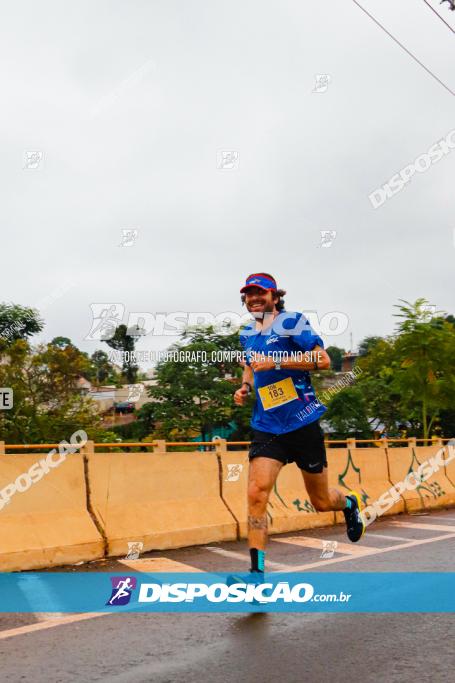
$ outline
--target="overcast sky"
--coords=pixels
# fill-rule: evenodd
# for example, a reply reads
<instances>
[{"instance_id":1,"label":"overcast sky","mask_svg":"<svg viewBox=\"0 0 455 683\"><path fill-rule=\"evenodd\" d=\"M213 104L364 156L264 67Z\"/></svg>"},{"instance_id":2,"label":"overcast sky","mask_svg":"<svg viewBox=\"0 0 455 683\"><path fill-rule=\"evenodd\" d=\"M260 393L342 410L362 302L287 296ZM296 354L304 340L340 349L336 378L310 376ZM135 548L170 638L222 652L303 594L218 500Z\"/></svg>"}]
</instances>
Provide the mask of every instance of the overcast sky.
<instances>
[{"instance_id":1,"label":"overcast sky","mask_svg":"<svg viewBox=\"0 0 455 683\"><path fill-rule=\"evenodd\" d=\"M104 343L84 340L92 327L91 302L121 302L127 312L241 311L238 290L249 272L270 271L287 292L286 305L289 310L316 310L320 318L334 310L349 317L347 332L324 340L349 349L351 332L356 346L365 335L388 335L394 330L394 303L423 296L442 310L455 313L453 273L455 256L455 149L411 180L402 190L375 210L367 196L455 128L455 97L420 66L350 0L240 0L162 0L20 1L3 4L0 37L1 74L0 157L2 248L2 300L30 306L39 304L47 325L35 341L48 341L57 335L69 336L81 350L107 349ZM420 0L361 0L361 4L455 93L455 34ZM174 338L149 336L139 342L142 349L164 349ZM236 151L238 168L217 168L217 152ZM119 247L125 228L139 230L133 247ZM455 12L431 0L442 17L455 27ZM321 247L320 230L337 231L332 247ZM328 87L316 86L316 73L329 75ZM68 291L55 298L59 285Z\"/></svg>"}]
</instances>

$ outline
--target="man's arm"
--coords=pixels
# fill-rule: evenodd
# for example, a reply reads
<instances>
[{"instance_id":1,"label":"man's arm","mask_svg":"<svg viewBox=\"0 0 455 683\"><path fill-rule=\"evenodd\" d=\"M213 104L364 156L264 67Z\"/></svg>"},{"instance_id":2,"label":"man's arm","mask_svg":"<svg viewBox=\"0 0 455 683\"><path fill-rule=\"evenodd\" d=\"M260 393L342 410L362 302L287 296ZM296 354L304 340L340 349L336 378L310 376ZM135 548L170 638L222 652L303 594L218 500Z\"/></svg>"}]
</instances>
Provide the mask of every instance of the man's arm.
<instances>
[{"instance_id":1,"label":"man's arm","mask_svg":"<svg viewBox=\"0 0 455 683\"><path fill-rule=\"evenodd\" d=\"M319 346L315 346L313 350L304 352L301 353L301 360L294 360L292 357L287 360L283 360L281 364L282 368L295 369L314 370L312 371L330 369L331 365L331 361L330 357L324 349Z\"/></svg>"},{"instance_id":2,"label":"man's arm","mask_svg":"<svg viewBox=\"0 0 455 683\"><path fill-rule=\"evenodd\" d=\"M252 391L254 388L254 376L252 368L248 365L245 364L242 376L242 385L247 382L250 386Z\"/></svg>"},{"instance_id":3,"label":"man's arm","mask_svg":"<svg viewBox=\"0 0 455 683\"><path fill-rule=\"evenodd\" d=\"M245 364L242 376L242 384L240 388L235 392L234 397L234 402L238 405L243 405L246 401L249 394L253 391L254 387L254 378L253 371L251 367Z\"/></svg>"},{"instance_id":4,"label":"man's arm","mask_svg":"<svg viewBox=\"0 0 455 683\"><path fill-rule=\"evenodd\" d=\"M325 370L331 368L331 361L329 356L325 350L320 346L316 346L310 351L291 352L294 353L287 359L283 359L280 364L282 369L305 370L310 371ZM263 370L275 369L275 362L271 356L257 356L250 361L251 367L255 372Z\"/></svg>"}]
</instances>

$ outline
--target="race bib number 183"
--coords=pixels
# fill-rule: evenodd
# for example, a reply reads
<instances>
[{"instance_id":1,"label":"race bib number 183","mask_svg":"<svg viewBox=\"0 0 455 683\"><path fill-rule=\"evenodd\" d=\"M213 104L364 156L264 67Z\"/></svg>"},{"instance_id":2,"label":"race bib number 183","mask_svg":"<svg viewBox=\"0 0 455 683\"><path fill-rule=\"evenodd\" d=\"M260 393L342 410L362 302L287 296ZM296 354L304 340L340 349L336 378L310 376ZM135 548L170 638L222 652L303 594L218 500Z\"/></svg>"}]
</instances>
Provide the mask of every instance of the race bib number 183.
<instances>
[{"instance_id":1,"label":"race bib number 183","mask_svg":"<svg viewBox=\"0 0 455 683\"><path fill-rule=\"evenodd\" d=\"M298 399L298 395L293 382L290 377L283 380L259 388L258 391L264 410L268 410L287 403L293 400Z\"/></svg>"}]
</instances>

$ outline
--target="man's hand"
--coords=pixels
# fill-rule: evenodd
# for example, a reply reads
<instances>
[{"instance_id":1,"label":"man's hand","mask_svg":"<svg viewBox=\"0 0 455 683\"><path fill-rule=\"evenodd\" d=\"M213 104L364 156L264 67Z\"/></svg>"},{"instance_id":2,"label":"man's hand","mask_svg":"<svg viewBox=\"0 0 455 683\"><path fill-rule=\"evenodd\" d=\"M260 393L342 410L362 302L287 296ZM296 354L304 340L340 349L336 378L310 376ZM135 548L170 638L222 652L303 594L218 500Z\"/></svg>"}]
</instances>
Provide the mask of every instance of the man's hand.
<instances>
[{"instance_id":1,"label":"man's hand","mask_svg":"<svg viewBox=\"0 0 455 683\"><path fill-rule=\"evenodd\" d=\"M248 396L251 391L247 388L246 384L243 384L234 394L234 402L238 405L243 405L247 402Z\"/></svg>"}]
</instances>

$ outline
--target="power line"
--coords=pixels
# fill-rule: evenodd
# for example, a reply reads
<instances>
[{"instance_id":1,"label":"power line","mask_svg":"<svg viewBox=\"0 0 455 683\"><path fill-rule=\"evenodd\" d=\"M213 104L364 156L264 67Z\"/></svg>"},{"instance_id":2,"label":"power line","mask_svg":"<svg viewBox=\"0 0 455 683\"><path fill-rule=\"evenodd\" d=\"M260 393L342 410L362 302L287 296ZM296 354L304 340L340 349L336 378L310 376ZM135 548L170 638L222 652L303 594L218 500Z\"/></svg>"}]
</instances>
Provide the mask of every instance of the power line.
<instances>
[{"instance_id":1,"label":"power line","mask_svg":"<svg viewBox=\"0 0 455 683\"><path fill-rule=\"evenodd\" d=\"M453 33L455 33L455 31L449 23L445 21L441 15L437 12L427 0L423 0L425 3L436 15L452 32Z\"/></svg>"},{"instance_id":2,"label":"power line","mask_svg":"<svg viewBox=\"0 0 455 683\"><path fill-rule=\"evenodd\" d=\"M392 35L385 27L368 12L365 8L361 6L357 0L352 1L376 24L415 61L428 73L449 92L453 96L455 96L455 92L453 91L442 81L428 68L409 50Z\"/></svg>"}]
</instances>

